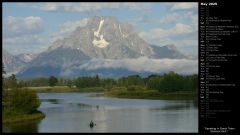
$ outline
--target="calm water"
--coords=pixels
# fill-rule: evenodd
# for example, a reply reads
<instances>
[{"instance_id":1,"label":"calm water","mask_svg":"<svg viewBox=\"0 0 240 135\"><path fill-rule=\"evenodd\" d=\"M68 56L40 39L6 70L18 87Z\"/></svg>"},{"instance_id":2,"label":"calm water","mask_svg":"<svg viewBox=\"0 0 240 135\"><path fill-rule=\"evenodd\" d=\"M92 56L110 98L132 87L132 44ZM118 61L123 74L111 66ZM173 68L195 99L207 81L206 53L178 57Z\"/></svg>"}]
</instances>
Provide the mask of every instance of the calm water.
<instances>
[{"instance_id":1,"label":"calm water","mask_svg":"<svg viewBox=\"0 0 240 135\"><path fill-rule=\"evenodd\" d=\"M44 119L28 123L24 123L9 125L3 125L3 132L198 132L198 112L197 107L195 107L193 101L160 100L131 99L122 99L106 97L101 96L101 93L40 93L39 96L42 102L39 110L45 113L46 117ZM92 130L89 126L89 123L92 119L97 125Z\"/></svg>"}]
</instances>

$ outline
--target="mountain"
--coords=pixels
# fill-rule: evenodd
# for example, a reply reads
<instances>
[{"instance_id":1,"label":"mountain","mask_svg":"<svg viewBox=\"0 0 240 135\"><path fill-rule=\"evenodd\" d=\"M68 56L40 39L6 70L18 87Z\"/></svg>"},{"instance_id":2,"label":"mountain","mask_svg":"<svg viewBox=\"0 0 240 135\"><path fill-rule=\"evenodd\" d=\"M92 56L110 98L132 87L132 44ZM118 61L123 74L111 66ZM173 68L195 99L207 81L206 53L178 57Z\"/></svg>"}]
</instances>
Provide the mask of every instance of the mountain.
<instances>
[{"instance_id":1,"label":"mountain","mask_svg":"<svg viewBox=\"0 0 240 135\"><path fill-rule=\"evenodd\" d=\"M33 60L37 55L35 54L26 53L22 53L15 56L17 57L15 58L19 59L19 60L24 62L27 63Z\"/></svg>"},{"instance_id":2,"label":"mountain","mask_svg":"<svg viewBox=\"0 0 240 135\"><path fill-rule=\"evenodd\" d=\"M182 54L178 51L174 45L168 45L160 47L159 46L151 45L141 38L138 35L134 30L133 26L127 23L119 22L116 18L109 16L94 16L88 20L88 23L83 27L79 27L69 36L63 39L59 39L54 42L47 50L41 53L33 60L28 63L29 66L27 67L18 74L19 77L30 77L44 75L66 76L70 76L69 72L79 74L83 72L73 67L78 67L86 63L92 59L110 59L114 60L125 59L135 59L140 57L144 57L156 59L169 58L173 59L177 59L186 58L186 56Z\"/></svg>"},{"instance_id":3,"label":"mountain","mask_svg":"<svg viewBox=\"0 0 240 135\"><path fill-rule=\"evenodd\" d=\"M182 54L183 53L180 53L174 45L166 45L161 47L152 45L153 46L151 46L154 51L154 54L150 57L155 58L172 58L172 59L176 58L180 59L183 58L187 58L187 56Z\"/></svg>"},{"instance_id":4,"label":"mountain","mask_svg":"<svg viewBox=\"0 0 240 135\"><path fill-rule=\"evenodd\" d=\"M184 56L175 49L174 45L170 45L162 47L157 46L153 46L149 44L141 38L138 35L134 30L134 29L130 24L126 23L119 22L116 18L108 16L96 16L88 20L86 27L79 27L68 37L61 40L55 41L52 46L50 46L48 50L50 52L55 51L60 48L64 49L77 50L85 55L90 58L99 58L112 59L133 58L137 58L143 56L158 58L169 58L167 57L176 58L183 58Z\"/></svg>"},{"instance_id":5,"label":"mountain","mask_svg":"<svg viewBox=\"0 0 240 135\"><path fill-rule=\"evenodd\" d=\"M2 52L2 63L4 67L4 69L6 72L7 76L13 74L14 74L21 70L21 68L22 70L25 65L26 67L26 64L22 61L17 59L14 55L10 54L7 50L3 49Z\"/></svg>"},{"instance_id":6,"label":"mountain","mask_svg":"<svg viewBox=\"0 0 240 135\"><path fill-rule=\"evenodd\" d=\"M132 58L136 58L142 56L152 56L153 52L152 48L142 39L139 37L130 24L124 23L119 22L116 18L107 16L108 17L96 16L88 20L86 27L78 27L69 37L62 40L57 41L48 49L52 51L58 48L70 49L77 50L83 52L87 56L91 58L104 58L111 59Z\"/></svg>"}]
</instances>

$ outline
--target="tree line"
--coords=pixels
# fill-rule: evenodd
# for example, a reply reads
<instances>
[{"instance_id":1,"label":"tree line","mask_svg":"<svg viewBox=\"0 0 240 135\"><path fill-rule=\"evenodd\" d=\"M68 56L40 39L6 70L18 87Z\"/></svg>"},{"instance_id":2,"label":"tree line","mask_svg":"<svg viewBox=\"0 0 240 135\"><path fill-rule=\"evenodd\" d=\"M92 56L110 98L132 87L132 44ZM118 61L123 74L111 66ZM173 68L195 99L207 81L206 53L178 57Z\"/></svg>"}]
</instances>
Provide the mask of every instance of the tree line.
<instances>
[{"instance_id":1,"label":"tree line","mask_svg":"<svg viewBox=\"0 0 240 135\"><path fill-rule=\"evenodd\" d=\"M80 88L99 87L109 88L116 87L124 87L131 88L129 87L139 86L144 87L148 89L153 89L165 92L178 91L194 91L197 89L198 85L198 75L180 75L172 71L171 72L163 74L164 75L150 75L147 77L142 77L138 75L132 75L116 79L110 78L102 78L98 76L100 75L92 76L84 76L73 79L55 78L57 77L51 76L46 78L42 78L44 77L27 80L22 80L18 82L18 85L26 87L37 86L56 86L54 85L61 86L76 87ZM10 77L8 81L14 80L14 77Z\"/></svg>"}]
</instances>

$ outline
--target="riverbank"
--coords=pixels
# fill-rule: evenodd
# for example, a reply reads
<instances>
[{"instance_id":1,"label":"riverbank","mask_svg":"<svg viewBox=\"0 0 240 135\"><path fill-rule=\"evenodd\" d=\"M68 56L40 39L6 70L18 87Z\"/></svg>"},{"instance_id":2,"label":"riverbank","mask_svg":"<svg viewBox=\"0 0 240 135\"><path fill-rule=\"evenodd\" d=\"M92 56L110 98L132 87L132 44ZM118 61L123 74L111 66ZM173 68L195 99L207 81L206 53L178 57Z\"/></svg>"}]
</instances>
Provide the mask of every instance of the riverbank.
<instances>
[{"instance_id":1,"label":"riverbank","mask_svg":"<svg viewBox=\"0 0 240 135\"><path fill-rule=\"evenodd\" d=\"M143 88L134 89L132 90L124 87L121 87L117 88L113 88L113 89L108 91L104 93L104 95L112 97L123 98L143 99L153 99L170 100L196 100L197 98L197 94L193 92L182 91L172 92L160 92L157 90L150 90Z\"/></svg>"},{"instance_id":2,"label":"riverbank","mask_svg":"<svg viewBox=\"0 0 240 135\"><path fill-rule=\"evenodd\" d=\"M45 117L45 114L39 111L36 111L30 114L25 114L17 112L7 110L3 110L2 119L3 119L2 122L4 124L16 123L23 122L27 122L35 120L39 120Z\"/></svg>"},{"instance_id":3,"label":"riverbank","mask_svg":"<svg viewBox=\"0 0 240 135\"><path fill-rule=\"evenodd\" d=\"M125 88L127 87L115 87L111 88L95 87L83 88L79 88L73 87L75 88L70 88L66 86L57 86L51 87L45 86L47 87L28 87L29 90L32 90L41 93L52 93L57 92L61 93L72 92L103 92L105 96L121 98L125 98L144 99L152 99L171 100L196 100L197 98L197 94L196 92L188 91L167 92L160 92L157 90L150 90L146 88L138 86L131 87Z\"/></svg>"},{"instance_id":4,"label":"riverbank","mask_svg":"<svg viewBox=\"0 0 240 135\"><path fill-rule=\"evenodd\" d=\"M81 88L71 87L71 88L67 86L56 86L52 87L48 86L43 86L39 87L26 87L30 90L32 90L36 92L43 93L59 92L59 93L63 92L61 93L70 92L105 92L103 91L107 90L102 87L95 87L85 88Z\"/></svg>"}]
</instances>

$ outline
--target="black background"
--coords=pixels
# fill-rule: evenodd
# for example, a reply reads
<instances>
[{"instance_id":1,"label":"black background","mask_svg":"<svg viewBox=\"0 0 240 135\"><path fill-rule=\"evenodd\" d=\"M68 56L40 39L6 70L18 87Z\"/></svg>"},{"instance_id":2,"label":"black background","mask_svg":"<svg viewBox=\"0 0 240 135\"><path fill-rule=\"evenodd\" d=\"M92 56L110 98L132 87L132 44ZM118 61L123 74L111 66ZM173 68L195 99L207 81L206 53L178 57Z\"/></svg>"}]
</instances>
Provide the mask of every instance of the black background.
<instances>
[{"instance_id":1,"label":"black background","mask_svg":"<svg viewBox=\"0 0 240 135\"><path fill-rule=\"evenodd\" d=\"M207 130L205 130L205 127L211 128L220 128L220 127L224 128L231 127L236 129L231 131L231 130L226 133L218 133L221 134L235 134L239 133L237 126L237 123L239 118L237 110L238 110L238 102L239 97L238 92L240 90L239 83L240 82L239 75L240 65L239 67L240 62L239 58L240 54L239 43L239 33L228 36L221 36L221 41L216 41L223 45L217 53L229 53L236 54L239 56L230 58L227 62L215 62L215 64L220 65L220 68L214 68L209 70L210 74L214 74L226 77L226 81L221 81L221 83L227 84L229 83L237 85L234 87L209 87L209 91L219 89L225 92L223 96L218 96L213 94L211 98L211 93L209 99L213 98L216 99L221 99L225 102L215 104L211 103L208 107L212 110L216 109L217 110L221 109L222 110L228 110L231 112L219 112L212 116L216 118L203 118L199 117L199 134L212 134ZM239 14L237 13L239 9L239 5L236 3L228 1L211 1L219 4L215 7L210 7L210 13L209 11L210 16L216 16L220 18L233 20L230 25L239 25ZM214 23L210 23L210 25L214 25ZM203 2L208 2L206 1L200 1ZM201 51L199 47L199 52ZM212 133L213 135L217 133ZM200 32L199 30L199 34L201 34ZM200 7L200 2L199 5Z\"/></svg>"}]
</instances>

